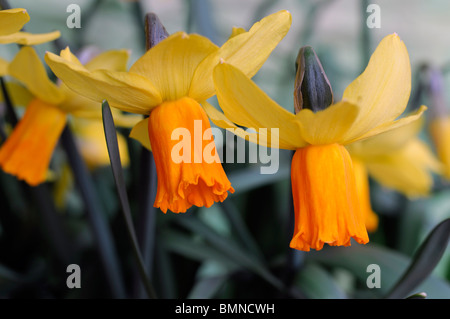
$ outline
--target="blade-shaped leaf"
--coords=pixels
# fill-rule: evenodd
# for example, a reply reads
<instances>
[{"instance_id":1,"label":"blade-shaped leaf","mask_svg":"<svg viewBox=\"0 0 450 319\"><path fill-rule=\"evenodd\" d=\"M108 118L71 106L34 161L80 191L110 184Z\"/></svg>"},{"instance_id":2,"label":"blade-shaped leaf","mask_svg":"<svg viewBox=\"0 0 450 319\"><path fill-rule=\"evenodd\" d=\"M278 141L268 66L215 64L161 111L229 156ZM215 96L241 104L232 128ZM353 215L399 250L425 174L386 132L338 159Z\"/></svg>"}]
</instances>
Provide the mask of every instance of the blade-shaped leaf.
<instances>
[{"instance_id":1,"label":"blade-shaped leaf","mask_svg":"<svg viewBox=\"0 0 450 319\"><path fill-rule=\"evenodd\" d=\"M412 262L404 274L388 294L386 298L404 298L417 286L428 277L440 260L447 247L450 236L450 219L446 219L436 226L421 245L415 255Z\"/></svg>"},{"instance_id":2,"label":"blade-shaped leaf","mask_svg":"<svg viewBox=\"0 0 450 319\"><path fill-rule=\"evenodd\" d=\"M297 286L301 288L304 293L308 298L315 299L346 299L347 297L345 293L338 285L332 276L324 268L319 265L315 263L309 263L302 267L299 271L297 277L295 281Z\"/></svg>"},{"instance_id":3,"label":"blade-shaped leaf","mask_svg":"<svg viewBox=\"0 0 450 319\"><path fill-rule=\"evenodd\" d=\"M122 167L121 163L116 130L110 107L107 101L104 101L102 105L102 113L104 129L107 147L110 159L111 166L115 182L127 228L128 234L130 238L134 253L138 263L138 268L144 285L150 298L155 298L156 296L152 285L145 269L144 262L142 257L134 227L130 209Z\"/></svg>"},{"instance_id":4,"label":"blade-shaped leaf","mask_svg":"<svg viewBox=\"0 0 450 319\"><path fill-rule=\"evenodd\" d=\"M368 266L372 264L379 265L381 272L381 284L380 288L374 289L365 288L371 291L379 297L383 297L391 290L395 283L408 267L411 263L411 259L402 254L384 247L371 243L364 246L353 243L351 247L328 247L318 252L309 252L306 257L306 261L315 261L330 267L342 268L350 272L361 282L365 284L368 278L371 273L367 271ZM416 288L419 291L425 291L430 299L437 298L447 298L450 294L450 284L432 275Z\"/></svg>"},{"instance_id":5,"label":"blade-shaped leaf","mask_svg":"<svg viewBox=\"0 0 450 319\"><path fill-rule=\"evenodd\" d=\"M233 241L220 235L198 219L191 216L186 216L186 218L180 218L176 221L182 226L197 234L202 235L213 247L233 261L240 265L242 267L254 272L260 276L275 287L281 290L285 289L284 284L267 269L267 267L256 258L250 256L239 248ZM290 293L296 295L296 290L291 290Z\"/></svg>"}]
</instances>

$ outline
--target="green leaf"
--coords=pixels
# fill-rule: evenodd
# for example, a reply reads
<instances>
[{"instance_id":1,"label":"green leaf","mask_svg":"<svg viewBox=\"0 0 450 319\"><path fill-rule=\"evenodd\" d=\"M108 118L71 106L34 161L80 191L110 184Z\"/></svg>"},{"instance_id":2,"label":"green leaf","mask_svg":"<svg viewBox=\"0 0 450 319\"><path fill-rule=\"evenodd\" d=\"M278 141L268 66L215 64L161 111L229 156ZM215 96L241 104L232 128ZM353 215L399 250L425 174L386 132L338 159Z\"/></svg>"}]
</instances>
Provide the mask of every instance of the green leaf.
<instances>
[{"instance_id":1,"label":"green leaf","mask_svg":"<svg viewBox=\"0 0 450 319\"><path fill-rule=\"evenodd\" d=\"M437 224L446 219L450 218L450 190L443 190L426 198L409 201L405 209L405 213L401 215L399 232L398 237L399 241L398 246L401 251L410 256L414 255L420 245ZM448 268L450 265L450 247L448 247L441 260L433 271L433 274L442 278L447 278Z\"/></svg>"},{"instance_id":2,"label":"green leaf","mask_svg":"<svg viewBox=\"0 0 450 319\"><path fill-rule=\"evenodd\" d=\"M291 178L290 177L290 166L280 166L279 170L274 174L261 174L260 169L244 169L237 171L233 171L227 174L228 177L235 190L235 194L239 194L257 188L277 182Z\"/></svg>"},{"instance_id":3,"label":"green leaf","mask_svg":"<svg viewBox=\"0 0 450 319\"><path fill-rule=\"evenodd\" d=\"M387 294L407 268L411 261L408 257L395 251L370 243L364 246L353 243L351 247L327 247L318 252L313 251L307 254L306 260L318 262L329 267L343 268L352 273L363 285L363 289L372 293L381 298ZM450 297L450 285L445 281L431 275L416 288L416 291L425 291L430 299L443 299ZM381 272L381 287L369 289L366 285L366 280L370 274L366 268L371 264L379 265Z\"/></svg>"},{"instance_id":4,"label":"green leaf","mask_svg":"<svg viewBox=\"0 0 450 319\"><path fill-rule=\"evenodd\" d=\"M187 298L190 299L205 299L212 298L215 294L226 281L228 278L228 276L219 276L215 277L209 277L203 278L195 284L194 288L192 289Z\"/></svg>"},{"instance_id":5,"label":"green leaf","mask_svg":"<svg viewBox=\"0 0 450 319\"><path fill-rule=\"evenodd\" d=\"M164 229L161 233L160 237L164 247L171 251L179 254L191 259L203 262L210 260L215 260L223 265L223 266L236 269L237 264L231 260L203 241L184 234L178 231L166 229Z\"/></svg>"},{"instance_id":6,"label":"green leaf","mask_svg":"<svg viewBox=\"0 0 450 319\"><path fill-rule=\"evenodd\" d=\"M188 229L196 234L202 235L208 243L212 246L219 252L223 254L231 260L242 267L254 272L254 273L259 275L269 283L281 290L285 289L283 283L270 272L263 263L262 263L256 258L243 251L236 245L234 241L220 235L205 224L196 218L191 216L182 216L186 218L178 218L177 221L180 225Z\"/></svg>"},{"instance_id":7,"label":"green leaf","mask_svg":"<svg viewBox=\"0 0 450 319\"><path fill-rule=\"evenodd\" d=\"M19 274L5 266L1 264L0 265L0 284L2 284L2 285L6 282L8 282L23 283L27 281L24 276Z\"/></svg>"},{"instance_id":8,"label":"green leaf","mask_svg":"<svg viewBox=\"0 0 450 319\"><path fill-rule=\"evenodd\" d=\"M110 159L111 166L118 194L126 224L126 226L136 260L138 264L138 269L143 283L149 297L154 299L156 296L153 287L147 274L134 227L125 184L121 162L116 130L110 107L107 101L104 101L102 105L102 111L103 123L107 147Z\"/></svg>"},{"instance_id":9,"label":"green leaf","mask_svg":"<svg viewBox=\"0 0 450 319\"><path fill-rule=\"evenodd\" d=\"M412 262L404 274L388 294L386 298L404 298L417 286L430 275L433 270L440 260L447 247L450 236L450 219L446 219L436 226L428 236L415 255Z\"/></svg>"},{"instance_id":10,"label":"green leaf","mask_svg":"<svg viewBox=\"0 0 450 319\"><path fill-rule=\"evenodd\" d=\"M296 284L308 298L315 299L343 299L347 298L346 294L339 286L331 275L321 266L316 263L307 263L298 273L297 277L295 281Z\"/></svg>"}]
</instances>

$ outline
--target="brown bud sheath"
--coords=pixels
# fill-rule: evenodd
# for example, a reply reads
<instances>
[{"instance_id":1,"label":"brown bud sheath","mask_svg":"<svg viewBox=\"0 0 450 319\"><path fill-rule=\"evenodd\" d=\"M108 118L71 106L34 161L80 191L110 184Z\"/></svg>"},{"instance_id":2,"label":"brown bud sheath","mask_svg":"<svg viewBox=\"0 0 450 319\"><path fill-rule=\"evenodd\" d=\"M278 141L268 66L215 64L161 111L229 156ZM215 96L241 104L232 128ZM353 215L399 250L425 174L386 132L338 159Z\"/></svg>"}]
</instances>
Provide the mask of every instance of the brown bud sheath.
<instances>
[{"instance_id":1,"label":"brown bud sheath","mask_svg":"<svg viewBox=\"0 0 450 319\"><path fill-rule=\"evenodd\" d=\"M306 46L301 48L297 57L296 64L297 69L296 74L294 93L294 103L295 113L298 113L301 109L306 108L315 112L323 110L333 103L333 94L331 86L328 79L318 58L312 47Z\"/></svg>"},{"instance_id":2,"label":"brown bud sheath","mask_svg":"<svg viewBox=\"0 0 450 319\"><path fill-rule=\"evenodd\" d=\"M168 33L158 17L155 13L148 13L145 17L145 30L147 38L146 39L146 49L148 50L169 36L169 33Z\"/></svg>"}]
</instances>

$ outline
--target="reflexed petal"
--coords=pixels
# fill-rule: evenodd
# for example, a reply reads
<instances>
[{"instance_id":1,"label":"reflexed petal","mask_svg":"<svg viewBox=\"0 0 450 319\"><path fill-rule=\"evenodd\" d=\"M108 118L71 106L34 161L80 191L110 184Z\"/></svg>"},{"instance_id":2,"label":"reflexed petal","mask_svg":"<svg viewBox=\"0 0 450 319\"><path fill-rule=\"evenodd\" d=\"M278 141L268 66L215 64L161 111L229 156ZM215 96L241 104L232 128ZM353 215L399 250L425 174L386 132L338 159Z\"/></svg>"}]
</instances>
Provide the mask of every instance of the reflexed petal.
<instances>
[{"instance_id":1,"label":"reflexed petal","mask_svg":"<svg viewBox=\"0 0 450 319\"><path fill-rule=\"evenodd\" d=\"M353 139L360 136L384 123L395 120L405 109L410 95L411 87L411 71L409 57L406 47L397 34L393 34L384 38L380 43L373 54L365 71L346 88L343 95L343 100L359 106L361 110L357 120L348 135Z\"/></svg>"},{"instance_id":2,"label":"reflexed petal","mask_svg":"<svg viewBox=\"0 0 450 319\"><path fill-rule=\"evenodd\" d=\"M146 52L141 58L136 61L130 69L130 72L138 74L150 80L155 86L161 94L163 100L175 100L188 95L194 73L200 62L207 56L213 52L218 50L218 47L205 37L195 34L189 35L183 32L178 32L168 37Z\"/></svg>"},{"instance_id":3,"label":"reflexed petal","mask_svg":"<svg viewBox=\"0 0 450 319\"><path fill-rule=\"evenodd\" d=\"M60 57L69 62L76 64L80 66L84 66L83 65L79 60L77 56L76 56L71 52L69 47L66 47L66 48L60 51Z\"/></svg>"},{"instance_id":4,"label":"reflexed petal","mask_svg":"<svg viewBox=\"0 0 450 319\"><path fill-rule=\"evenodd\" d=\"M46 69L35 51L32 47L23 47L17 54L9 66L9 74L24 84L28 89L32 93L41 100L51 104L57 105L64 99L64 95L58 87L48 78Z\"/></svg>"},{"instance_id":5,"label":"reflexed petal","mask_svg":"<svg viewBox=\"0 0 450 319\"><path fill-rule=\"evenodd\" d=\"M149 137L148 128L149 119L147 118L146 118L137 123L132 129L129 136L130 137L138 141L146 148L151 151L152 150Z\"/></svg>"},{"instance_id":6,"label":"reflexed petal","mask_svg":"<svg viewBox=\"0 0 450 319\"><path fill-rule=\"evenodd\" d=\"M431 171L435 171L440 169L440 164L434 158L426 144L415 138L399 151L388 154L381 158L377 158L370 162L366 162L369 173L373 178L386 187L396 190L408 196L413 197L424 196L428 195L431 189L433 182Z\"/></svg>"},{"instance_id":7,"label":"reflexed petal","mask_svg":"<svg viewBox=\"0 0 450 319\"><path fill-rule=\"evenodd\" d=\"M110 166L110 160L105 137L103 125L101 120L84 120L76 119L72 124L73 129L77 143L79 147L81 154L87 165L91 170L102 166ZM117 133L117 137L120 155L121 163L124 167L129 166L129 157L127 143L123 135Z\"/></svg>"},{"instance_id":8,"label":"reflexed petal","mask_svg":"<svg viewBox=\"0 0 450 319\"><path fill-rule=\"evenodd\" d=\"M291 16L288 11L284 10L268 16L253 25L249 32L244 32L240 29L217 51L206 58L199 66L192 81L192 85L189 92L189 96L201 102L214 95L214 87L211 78L214 67L223 59L228 63L237 67L245 74L249 77L254 76L267 59L271 53L288 32L291 25Z\"/></svg>"},{"instance_id":9,"label":"reflexed petal","mask_svg":"<svg viewBox=\"0 0 450 319\"><path fill-rule=\"evenodd\" d=\"M267 145L262 146L281 148L289 148L289 145L279 144L279 140L276 146L271 146L272 137L269 131L260 130L259 132L252 132L243 129L239 127L226 118L226 116L206 101L201 104L209 118L213 123L219 127L226 129L236 135L246 140L259 145L258 141L266 141Z\"/></svg>"},{"instance_id":10,"label":"reflexed petal","mask_svg":"<svg viewBox=\"0 0 450 319\"><path fill-rule=\"evenodd\" d=\"M240 34L247 32L244 28L240 27L233 27L232 29L232 33L230 34L229 39L230 39Z\"/></svg>"},{"instance_id":11,"label":"reflexed petal","mask_svg":"<svg viewBox=\"0 0 450 319\"><path fill-rule=\"evenodd\" d=\"M6 89L11 100L14 106L27 106L34 98L33 94L23 86L18 84L14 82L6 82ZM0 90L0 102L4 101L2 90Z\"/></svg>"},{"instance_id":12,"label":"reflexed petal","mask_svg":"<svg viewBox=\"0 0 450 319\"><path fill-rule=\"evenodd\" d=\"M130 50L110 50L101 53L96 56L89 61L85 64L85 68L91 71L99 69L104 69L112 71L118 71L125 72L127 69L127 65L130 53Z\"/></svg>"},{"instance_id":13,"label":"reflexed petal","mask_svg":"<svg viewBox=\"0 0 450 319\"><path fill-rule=\"evenodd\" d=\"M162 102L161 97L150 81L140 75L126 72L118 72L103 70L98 70L90 72L85 68L76 63L70 62L48 51L45 57L47 63L55 74L59 78L71 89L77 93L100 103L106 99L110 105L122 110L134 113L143 114L148 114L152 108L158 105Z\"/></svg>"},{"instance_id":14,"label":"reflexed petal","mask_svg":"<svg viewBox=\"0 0 450 319\"><path fill-rule=\"evenodd\" d=\"M226 63L221 63L214 69L214 80L219 104L228 119L238 125L253 129L257 131L263 128L269 129L274 128L279 128L280 147L291 149L296 149L307 144L302 138L299 123L294 115L269 98L266 93L259 88L244 74L239 70L231 65Z\"/></svg>"},{"instance_id":15,"label":"reflexed petal","mask_svg":"<svg viewBox=\"0 0 450 319\"><path fill-rule=\"evenodd\" d=\"M26 32L18 32L8 35L0 36L0 44L16 43L22 45L28 45L28 46L40 44L55 40L60 37L60 31L54 31L49 33L35 34L30 33Z\"/></svg>"},{"instance_id":16,"label":"reflexed petal","mask_svg":"<svg viewBox=\"0 0 450 319\"><path fill-rule=\"evenodd\" d=\"M111 109L111 110L114 120L115 126L120 127L127 128L131 128L133 127L143 119L142 115L128 114L125 113L117 109Z\"/></svg>"},{"instance_id":17,"label":"reflexed petal","mask_svg":"<svg viewBox=\"0 0 450 319\"><path fill-rule=\"evenodd\" d=\"M17 32L22 29L22 28L30 19L26 9L20 8L12 8L14 9L0 10L0 37L6 35L11 34Z\"/></svg>"},{"instance_id":18,"label":"reflexed petal","mask_svg":"<svg viewBox=\"0 0 450 319\"><path fill-rule=\"evenodd\" d=\"M301 124L302 136L307 143L317 145L337 143L344 144L344 138L348 130L353 124L358 115L359 109L358 107L347 102L340 102L330 106L322 111L320 111L315 113L308 109L303 109L295 115Z\"/></svg>"},{"instance_id":19,"label":"reflexed petal","mask_svg":"<svg viewBox=\"0 0 450 319\"><path fill-rule=\"evenodd\" d=\"M0 59L0 76L4 76L8 74L8 70L9 62L1 58Z\"/></svg>"},{"instance_id":20,"label":"reflexed petal","mask_svg":"<svg viewBox=\"0 0 450 319\"><path fill-rule=\"evenodd\" d=\"M403 147L410 141L415 138L422 128L423 126L423 119L422 117L417 120L394 129L351 144L345 145L351 154L363 159L366 158L369 160L374 157L379 156L396 151Z\"/></svg>"},{"instance_id":21,"label":"reflexed petal","mask_svg":"<svg viewBox=\"0 0 450 319\"><path fill-rule=\"evenodd\" d=\"M399 119L394 121L387 122L369 131L363 135L355 138L353 140L347 135L348 140L344 143L347 144L352 143L356 141L361 140L386 132L397 129L401 127L409 124L415 121L419 121L423 113L427 108L426 106L421 106L417 111Z\"/></svg>"}]
</instances>

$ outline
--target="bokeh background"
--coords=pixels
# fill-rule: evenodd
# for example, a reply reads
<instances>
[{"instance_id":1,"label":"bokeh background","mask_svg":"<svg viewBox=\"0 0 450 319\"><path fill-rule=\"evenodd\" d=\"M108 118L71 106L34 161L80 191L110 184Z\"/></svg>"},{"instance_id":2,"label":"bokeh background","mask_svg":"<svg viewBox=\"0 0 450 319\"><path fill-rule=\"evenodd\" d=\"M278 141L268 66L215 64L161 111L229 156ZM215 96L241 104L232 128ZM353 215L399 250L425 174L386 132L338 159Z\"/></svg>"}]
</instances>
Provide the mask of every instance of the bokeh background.
<instances>
[{"instance_id":1,"label":"bokeh background","mask_svg":"<svg viewBox=\"0 0 450 319\"><path fill-rule=\"evenodd\" d=\"M224 167L236 191L222 204L216 204L209 208L192 208L185 214L163 214L160 210L142 209L147 194L142 195L142 175L147 173L141 162L141 147L128 138L130 163L125 169L128 193L134 220L147 266L158 295L163 298L382 298L389 292L413 261L419 247L437 224L450 217L450 190L446 181L436 175L436 184L429 197L410 199L371 180L371 198L374 211L379 215L380 223L377 231L370 235L371 242L364 246L355 244L346 248L326 247L320 252L300 252L289 249L293 223L290 189L290 152L281 151L280 170L275 175L260 175L259 164L224 163ZM439 68L443 72L446 88L450 88L447 69L450 58L449 18L450 2L441 0L422 1L418 0L375 1L345 0L324 1L314 0L226 0L158 0L136 1L102 0L10 0L11 7L22 7L28 10L32 20L24 27L32 33L61 30L61 44L69 46L74 53L88 45L103 50L125 48L131 50L130 65L145 52L144 14L148 12L155 12L170 33L182 30L203 34L219 45L225 42L234 26L248 28L266 15L286 8L292 15L292 27L253 80L277 102L292 111L295 73L295 60L300 46L311 45L318 55L330 81L337 101L345 88L364 68L372 52L383 37L394 32L398 33L408 48L413 72L413 97L418 90L419 78L415 76L424 65ZM101 215L111 235L114 253L108 263L102 262L90 220L86 215L86 205L68 168L64 182L48 182L55 206L50 213L11 176L0 174L0 298L145 298L119 206L110 166L90 170ZM448 247L430 276L410 293L426 292L428 298L450 298L450 252ZM82 272L82 289L67 289L67 264L79 264ZM65 21L70 14L65 8L73 2L81 7L81 29L69 29ZM368 29L366 25L368 4L378 4L381 10L381 28ZM381 269L381 288L369 289L366 284L368 264L378 264ZM17 51L17 45L0 45L0 56L11 60ZM42 57L46 51L57 52L56 47L50 43L35 47ZM56 164L66 161L64 152L57 148L54 155ZM108 267L118 269L116 278L108 275ZM425 129L421 138L432 146ZM446 103L450 104L449 90L444 90Z\"/></svg>"}]
</instances>

